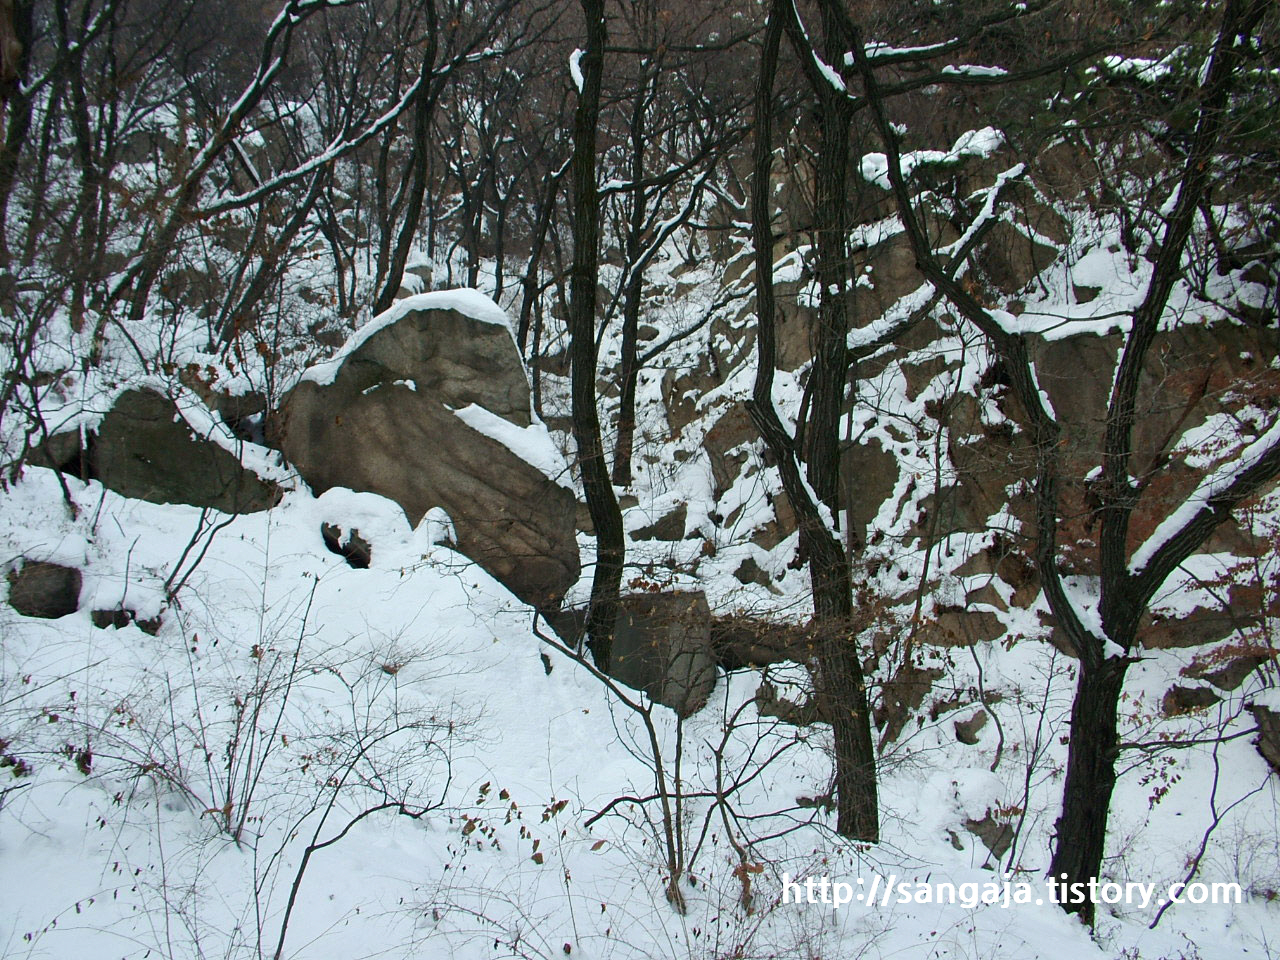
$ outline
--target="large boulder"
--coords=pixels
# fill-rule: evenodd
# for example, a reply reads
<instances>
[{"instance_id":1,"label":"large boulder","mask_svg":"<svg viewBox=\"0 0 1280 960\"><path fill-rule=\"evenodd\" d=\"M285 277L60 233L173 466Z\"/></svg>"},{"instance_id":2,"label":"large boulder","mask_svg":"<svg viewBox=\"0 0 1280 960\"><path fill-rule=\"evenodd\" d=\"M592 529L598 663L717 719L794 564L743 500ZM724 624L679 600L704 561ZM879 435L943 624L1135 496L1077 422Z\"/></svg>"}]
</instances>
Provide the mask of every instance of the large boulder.
<instances>
[{"instance_id":1,"label":"large boulder","mask_svg":"<svg viewBox=\"0 0 1280 960\"><path fill-rule=\"evenodd\" d=\"M711 616L705 594L698 591L630 595L622 597L612 645L610 675L633 688L644 691L656 702L669 706L682 716L688 716L705 705L714 689L717 675L717 661L711 639Z\"/></svg>"},{"instance_id":2,"label":"large boulder","mask_svg":"<svg viewBox=\"0 0 1280 960\"><path fill-rule=\"evenodd\" d=\"M575 530L575 497L556 477L568 472L542 424L533 422L527 376L501 309L475 291L444 291L405 298L356 333L333 359L310 369L285 399L277 424L279 447L317 494L335 486L376 493L397 502L414 525L433 507L444 508L453 522L458 548L527 603L543 608L556 606L580 573Z\"/></svg>"},{"instance_id":3,"label":"large boulder","mask_svg":"<svg viewBox=\"0 0 1280 960\"><path fill-rule=\"evenodd\" d=\"M120 394L102 421L87 454L89 473L107 488L127 497L158 503L180 503L216 509L228 513L248 513L269 509L279 500L280 490L241 465L233 454L195 432L180 413L173 400L152 389L132 389Z\"/></svg>"}]
</instances>

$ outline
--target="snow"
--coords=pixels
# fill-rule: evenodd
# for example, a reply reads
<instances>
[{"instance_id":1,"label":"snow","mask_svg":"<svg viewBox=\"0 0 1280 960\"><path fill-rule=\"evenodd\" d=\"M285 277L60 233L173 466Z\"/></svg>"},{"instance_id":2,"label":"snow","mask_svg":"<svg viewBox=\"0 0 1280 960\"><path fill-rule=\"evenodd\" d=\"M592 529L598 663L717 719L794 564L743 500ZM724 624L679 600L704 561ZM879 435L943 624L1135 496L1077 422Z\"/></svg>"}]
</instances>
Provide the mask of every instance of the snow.
<instances>
[{"instance_id":1,"label":"snow","mask_svg":"<svg viewBox=\"0 0 1280 960\"><path fill-rule=\"evenodd\" d=\"M301 380L322 385L331 384L346 358L356 351L373 336L410 313L419 311L450 310L459 312L476 321L501 326L510 331L510 321L505 312L486 295L477 290L464 288L416 294L398 301L387 310L356 330L333 357L310 367L302 375Z\"/></svg>"},{"instance_id":2,"label":"snow","mask_svg":"<svg viewBox=\"0 0 1280 960\"><path fill-rule=\"evenodd\" d=\"M986 158L1001 147L1004 141L1003 135L993 127L985 127L978 130L967 131L959 137L948 151L924 150L903 153L900 158L903 177L908 179L917 167L929 164L947 164L956 163L968 157ZM890 189L888 157L882 153L869 153L862 156L861 171L865 179L885 189Z\"/></svg>"},{"instance_id":3,"label":"snow","mask_svg":"<svg viewBox=\"0 0 1280 960\"><path fill-rule=\"evenodd\" d=\"M1103 58L1102 63L1104 69L1113 74L1132 76L1136 79L1146 82L1154 82L1164 78L1172 73L1172 68L1166 59L1128 58L1116 55L1111 55Z\"/></svg>"},{"instance_id":4,"label":"snow","mask_svg":"<svg viewBox=\"0 0 1280 960\"><path fill-rule=\"evenodd\" d=\"M943 49L956 41L951 40L938 43L918 46L897 46L877 41L869 41L864 44L864 51L868 59L877 59L925 53L933 53ZM851 67L855 61L853 52L845 53L845 64Z\"/></svg>"},{"instance_id":5,"label":"snow","mask_svg":"<svg viewBox=\"0 0 1280 960\"><path fill-rule=\"evenodd\" d=\"M569 59L569 66L572 82L580 95L583 90L584 80L581 68L581 60L586 52L580 49L575 49Z\"/></svg>"},{"instance_id":6,"label":"snow","mask_svg":"<svg viewBox=\"0 0 1280 960\"><path fill-rule=\"evenodd\" d=\"M573 489L568 474L568 468L563 456L553 443L545 425L538 421L524 428L480 406L473 403L464 408L452 411L456 417L478 432L499 442L519 458L533 466L554 482L568 489Z\"/></svg>"},{"instance_id":7,"label":"snow","mask_svg":"<svg viewBox=\"0 0 1280 960\"><path fill-rule=\"evenodd\" d=\"M1007 75L1007 70L997 66L987 66L963 64L957 65L947 65L942 68L941 73L948 75L980 77L997 77Z\"/></svg>"}]
</instances>

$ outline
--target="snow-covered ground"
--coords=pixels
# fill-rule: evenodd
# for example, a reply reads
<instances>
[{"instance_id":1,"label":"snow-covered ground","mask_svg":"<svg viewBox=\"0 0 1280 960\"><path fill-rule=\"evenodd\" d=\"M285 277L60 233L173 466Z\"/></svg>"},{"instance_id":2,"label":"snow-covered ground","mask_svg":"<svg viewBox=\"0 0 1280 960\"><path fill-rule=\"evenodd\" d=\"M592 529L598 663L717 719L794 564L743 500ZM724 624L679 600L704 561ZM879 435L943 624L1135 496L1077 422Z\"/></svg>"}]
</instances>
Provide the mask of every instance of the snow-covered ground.
<instances>
[{"instance_id":1,"label":"snow-covered ground","mask_svg":"<svg viewBox=\"0 0 1280 960\"><path fill-rule=\"evenodd\" d=\"M81 612L56 620L27 619L1 606L0 721L7 752L31 765L28 777L6 777L0 824L3 956L549 957L1186 957L1268 956L1278 920L1268 898L1280 883L1271 779L1246 738L1220 746L1217 781L1210 756L1186 751L1120 783L1107 878L1165 883L1183 878L1210 819L1209 791L1222 818L1197 876L1246 883L1250 902L1237 907L1177 905L1149 932L1156 910L1122 906L1100 919L1095 938L1051 904L842 906L781 904L782 875L987 883L1017 863L1012 879L1038 881L1057 808L1069 665L1044 642L944 651L957 692L981 678L1000 726L985 724L977 746L958 744L951 725L974 707L910 726L882 760L883 843L873 848L840 842L826 813L795 801L825 792L831 768L822 728L797 729L755 713L756 672L721 677L710 706L685 722L624 688L631 705L534 633L531 614L478 568L441 545L438 521L411 529L397 505L373 495L333 489L317 499L299 484L274 510L240 517L214 534L154 637L135 626L95 628L88 611L126 606L144 619L159 611L166 585L200 525L199 509L126 500L94 484L67 480L78 512L73 519L52 472L34 467L9 491L0 520L4 556L61 561L84 571ZM356 526L374 548L371 568L354 569L322 547L319 526L334 519ZM1014 853L999 864L962 824L991 814L1021 828ZM683 865L684 914L665 898L668 825ZM1173 669L1161 658L1139 666L1131 688L1160 696ZM655 799L655 746L670 811Z\"/></svg>"}]
</instances>

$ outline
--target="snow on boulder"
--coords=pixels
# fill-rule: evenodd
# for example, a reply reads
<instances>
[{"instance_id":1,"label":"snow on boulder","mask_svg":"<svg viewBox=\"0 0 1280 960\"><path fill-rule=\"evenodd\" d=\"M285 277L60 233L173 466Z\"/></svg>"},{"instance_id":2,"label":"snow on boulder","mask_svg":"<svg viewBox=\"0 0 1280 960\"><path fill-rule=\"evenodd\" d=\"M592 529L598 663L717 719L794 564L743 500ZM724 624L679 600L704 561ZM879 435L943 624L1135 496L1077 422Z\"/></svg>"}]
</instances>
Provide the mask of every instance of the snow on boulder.
<instances>
[{"instance_id":1,"label":"snow on boulder","mask_svg":"<svg viewBox=\"0 0 1280 960\"><path fill-rule=\"evenodd\" d=\"M378 494L397 502L414 525L434 508L442 508L452 521L458 550L481 566L525 602L541 607L555 607L580 573L574 524L575 496L561 481L569 471L543 425L532 416L528 379L502 310L476 290L457 290L409 296L356 332L333 359L310 368L285 398L276 426L280 448L316 493L338 486Z\"/></svg>"}]
</instances>

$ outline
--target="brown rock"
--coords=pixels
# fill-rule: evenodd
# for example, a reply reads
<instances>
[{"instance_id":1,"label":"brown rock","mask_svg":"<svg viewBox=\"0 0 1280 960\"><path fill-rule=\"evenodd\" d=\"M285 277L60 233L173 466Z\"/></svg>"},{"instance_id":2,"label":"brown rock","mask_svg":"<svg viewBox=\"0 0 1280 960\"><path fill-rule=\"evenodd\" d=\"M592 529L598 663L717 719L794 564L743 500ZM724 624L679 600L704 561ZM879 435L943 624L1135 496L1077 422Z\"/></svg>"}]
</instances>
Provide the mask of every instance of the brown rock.
<instances>
[{"instance_id":1,"label":"brown rock","mask_svg":"<svg viewBox=\"0 0 1280 960\"><path fill-rule=\"evenodd\" d=\"M989 812L980 820L969 818L962 823L968 831L979 838L997 862L1007 852L1013 841L1014 831L1011 823L1000 821Z\"/></svg>"},{"instance_id":2,"label":"brown rock","mask_svg":"<svg viewBox=\"0 0 1280 960\"><path fill-rule=\"evenodd\" d=\"M944 671L938 668L922 668L909 661L901 665L891 680L884 684L881 698L874 711L875 723L881 731L881 744L896 740L913 714L917 711L932 688L932 683L944 676Z\"/></svg>"},{"instance_id":3,"label":"brown rock","mask_svg":"<svg viewBox=\"0 0 1280 960\"><path fill-rule=\"evenodd\" d=\"M674 508L654 523L634 530L629 535L632 540L680 541L684 538L687 515L687 504L681 503Z\"/></svg>"},{"instance_id":4,"label":"brown rock","mask_svg":"<svg viewBox=\"0 0 1280 960\"><path fill-rule=\"evenodd\" d=\"M986 725L988 718L986 711L980 709L966 720L957 720L953 722L953 726L956 738L961 743L968 745L976 745L979 740L978 733Z\"/></svg>"},{"instance_id":5,"label":"brown rock","mask_svg":"<svg viewBox=\"0 0 1280 960\"><path fill-rule=\"evenodd\" d=\"M1162 712L1167 717L1173 717L1204 710L1221 701L1222 698L1209 689L1202 687L1187 687L1176 685L1166 692L1162 701Z\"/></svg>"},{"instance_id":6,"label":"brown rock","mask_svg":"<svg viewBox=\"0 0 1280 960\"><path fill-rule=\"evenodd\" d=\"M740 405L733 405L725 411L706 434L703 445L710 461L715 485L714 498L718 500L732 485L748 458L744 452L729 453L745 443L757 440L759 435L745 408Z\"/></svg>"},{"instance_id":7,"label":"brown rock","mask_svg":"<svg viewBox=\"0 0 1280 960\"><path fill-rule=\"evenodd\" d=\"M622 597L613 640L610 674L616 679L649 695L654 701L673 708L682 716L688 716L706 704L716 683L717 665L711 641L711 617L705 594L699 591L629 595Z\"/></svg>"},{"instance_id":8,"label":"brown rock","mask_svg":"<svg viewBox=\"0 0 1280 960\"><path fill-rule=\"evenodd\" d=\"M528 382L507 327L447 309L413 310L369 336L344 359L328 385L304 379L286 398L281 414L281 448L316 493L337 486L377 493L397 502L415 525L432 507L442 507L452 519L458 540L456 546L526 602L536 606L555 605L579 575L574 495L500 443L472 428L451 412L475 404L521 428L531 424Z\"/></svg>"},{"instance_id":9,"label":"brown rock","mask_svg":"<svg viewBox=\"0 0 1280 960\"><path fill-rule=\"evenodd\" d=\"M82 578L79 570L44 561L26 561L22 566L8 574L9 590L8 602L15 611L24 616L55 619L74 613L78 609Z\"/></svg>"},{"instance_id":10,"label":"brown rock","mask_svg":"<svg viewBox=\"0 0 1280 960\"><path fill-rule=\"evenodd\" d=\"M1280 715L1261 705L1249 705L1248 709L1258 725L1259 735L1254 743L1260 755L1265 759L1275 772L1280 773Z\"/></svg>"},{"instance_id":11,"label":"brown rock","mask_svg":"<svg viewBox=\"0 0 1280 960\"><path fill-rule=\"evenodd\" d=\"M1238 689L1249 676L1261 666L1275 658L1270 654L1246 654L1229 660L1223 665L1215 668L1216 659L1207 663L1191 663L1181 671L1181 675L1194 679L1202 679L1223 691L1233 691Z\"/></svg>"},{"instance_id":12,"label":"brown rock","mask_svg":"<svg viewBox=\"0 0 1280 960\"><path fill-rule=\"evenodd\" d=\"M1056 259L1058 252L1056 248L1031 238L1005 221L1000 221L991 229L977 259L995 287L1008 294L1017 293Z\"/></svg>"},{"instance_id":13,"label":"brown rock","mask_svg":"<svg viewBox=\"0 0 1280 960\"><path fill-rule=\"evenodd\" d=\"M865 545L871 534L870 528L884 503L893 494L899 475L898 458L884 449L878 442L849 445L841 455L841 481L844 487L844 498L850 524L850 532L860 545Z\"/></svg>"}]
</instances>

